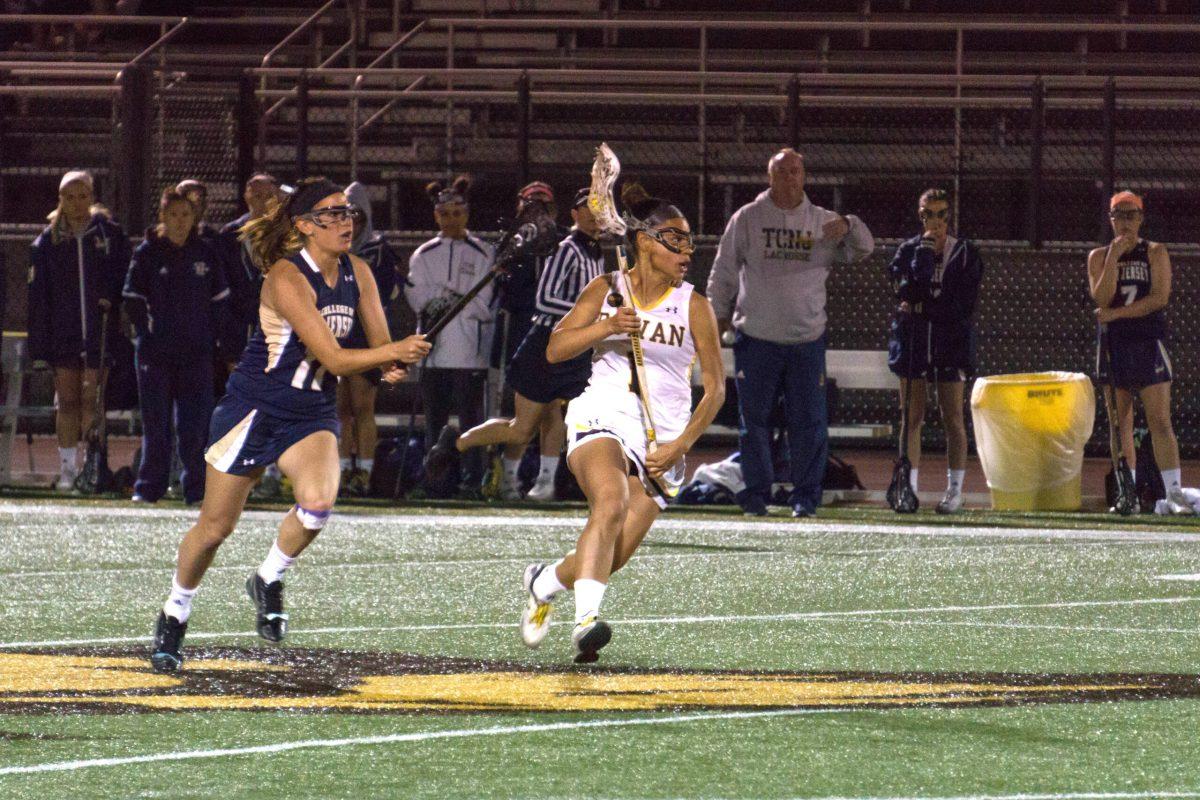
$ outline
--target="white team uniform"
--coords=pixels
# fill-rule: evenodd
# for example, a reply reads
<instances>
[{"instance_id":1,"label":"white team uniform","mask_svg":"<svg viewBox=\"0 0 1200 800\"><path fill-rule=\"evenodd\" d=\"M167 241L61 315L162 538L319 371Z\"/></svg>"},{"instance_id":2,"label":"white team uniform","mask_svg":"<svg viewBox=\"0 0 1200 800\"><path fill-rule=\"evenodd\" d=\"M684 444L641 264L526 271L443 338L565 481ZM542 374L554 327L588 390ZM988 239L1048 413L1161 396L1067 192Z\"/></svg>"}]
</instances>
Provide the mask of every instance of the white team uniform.
<instances>
[{"instance_id":1,"label":"white team uniform","mask_svg":"<svg viewBox=\"0 0 1200 800\"><path fill-rule=\"evenodd\" d=\"M568 455L581 444L596 438L611 438L619 443L649 495L663 508L679 491L685 472L683 459L658 480L659 489L648 476L645 466L647 445L642 405L638 394L632 390L632 352L629 336L621 334L608 337L594 346L591 374L587 387L582 394L570 402L565 419L568 435ZM634 304L642 323L642 344L652 417L658 440L664 442L674 440L682 433L690 418L692 397L690 375L695 356L695 347L689 323L692 284L684 283L679 287L673 287L655 302L645 307ZM605 303L600 318L611 316L616 310ZM623 281L618 280L618 285L624 293Z\"/></svg>"}]
</instances>

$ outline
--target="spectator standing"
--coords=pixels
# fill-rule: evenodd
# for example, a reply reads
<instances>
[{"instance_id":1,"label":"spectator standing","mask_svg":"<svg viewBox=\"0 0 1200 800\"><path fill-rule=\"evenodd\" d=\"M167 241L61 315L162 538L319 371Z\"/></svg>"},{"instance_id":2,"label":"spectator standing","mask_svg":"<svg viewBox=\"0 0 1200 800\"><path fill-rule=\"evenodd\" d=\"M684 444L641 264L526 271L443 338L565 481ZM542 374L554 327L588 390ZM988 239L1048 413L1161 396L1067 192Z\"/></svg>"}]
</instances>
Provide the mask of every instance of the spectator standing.
<instances>
[{"instance_id":1,"label":"spectator standing","mask_svg":"<svg viewBox=\"0 0 1200 800\"><path fill-rule=\"evenodd\" d=\"M774 478L770 450L769 415L781 391L787 412L793 516L810 517L819 506L828 452L828 431L825 386L826 279L834 262L855 263L873 252L874 240L866 225L854 215L842 215L814 205L804 191L806 174L803 156L789 147L776 153L768 163L769 188L733 214L722 237L706 289L723 332L734 330L734 356L740 418L740 446L746 487L737 498L745 513L763 516Z\"/></svg>"},{"instance_id":2,"label":"spectator standing","mask_svg":"<svg viewBox=\"0 0 1200 800\"><path fill-rule=\"evenodd\" d=\"M1097 306L1097 380L1107 395L1115 386L1115 404L1120 422L1121 453L1129 463L1136 464L1132 431L1134 393L1140 398L1150 432L1153 452L1164 484L1166 510L1173 514L1190 515L1195 512L1183 493L1178 444L1171 420L1171 386L1174 372L1166 346L1167 332L1166 310L1169 305L1172 285L1172 267L1166 245L1139 237L1144 217L1144 199L1130 191L1121 191L1111 197L1109 215L1114 238L1105 246L1090 251L1087 262L1090 293Z\"/></svg>"},{"instance_id":3,"label":"spectator standing","mask_svg":"<svg viewBox=\"0 0 1200 800\"><path fill-rule=\"evenodd\" d=\"M222 227L219 234L226 281L231 291L230 314L231 331L225 343L231 370L236 362L258 323L258 311L263 271L256 261L250 243L239 240L239 233L245 225L266 215L268 201L284 202L276 180L268 174L260 173L251 177L244 188L243 199L248 209L246 213Z\"/></svg>"},{"instance_id":4,"label":"spectator standing","mask_svg":"<svg viewBox=\"0 0 1200 800\"><path fill-rule=\"evenodd\" d=\"M961 510L967 451L967 438L964 416L965 385L974 375L975 340L973 320L984 266L977 246L969 240L949 235L950 203L946 191L930 188L920 196L918 210L923 232L901 244L888 267L888 275L897 287L898 307L891 324L889 340L889 368L902 380L899 394L902 413L906 413L907 453L912 465L910 481L916 493L921 455L921 431L924 422L928 382L934 383L946 433L948 469L946 494L936 507L937 513L948 514ZM906 396L910 407L904 408Z\"/></svg>"},{"instance_id":5,"label":"spectator standing","mask_svg":"<svg viewBox=\"0 0 1200 800\"><path fill-rule=\"evenodd\" d=\"M48 215L49 226L34 240L31 252L28 292L29 357L35 362L45 362L53 368L57 403L56 422L60 464L59 490L71 490L77 473L77 444L94 422L94 409L101 372L100 351L102 336L117 331L117 315L110 314L108 331L102 331L100 301L115 309L130 258L130 243L120 226L110 219L105 209L94 204L93 179L89 172L78 170L66 173L60 181L58 206Z\"/></svg>"},{"instance_id":6,"label":"spectator standing","mask_svg":"<svg viewBox=\"0 0 1200 800\"><path fill-rule=\"evenodd\" d=\"M494 286L486 286L437 337L421 369L420 382L428 446L434 443L445 426L446 445L452 448L459 431L446 425L452 411L457 414L461 428L474 427L483 421L483 404L494 314L493 304ZM461 175L449 189L434 181L426 187L434 205L434 215L440 233L413 252L404 292L407 301L419 314L419 332L427 329L491 269L494 257L493 247L472 234L467 228L469 179ZM476 450L468 452L462 460L461 491L468 494L478 493L483 471L481 454Z\"/></svg>"},{"instance_id":7,"label":"spectator standing","mask_svg":"<svg viewBox=\"0 0 1200 800\"><path fill-rule=\"evenodd\" d=\"M213 359L230 294L216 250L197 233L197 210L184 194L170 188L162 194L159 225L148 230L144 241L135 249L124 287L125 309L135 328L138 393L143 426L142 457L134 489L134 502L156 502L167 491L171 462L171 434L173 421L182 471L180 477L185 502L192 505L203 499L205 480L204 451L212 408Z\"/></svg>"},{"instance_id":8,"label":"spectator standing","mask_svg":"<svg viewBox=\"0 0 1200 800\"><path fill-rule=\"evenodd\" d=\"M367 492L377 441L375 410L378 387L382 379L382 370L377 368L366 372L345 376L338 382L337 407L341 427L339 445L343 492L352 496L364 496ZM381 234L374 233L370 199L366 187L354 181L344 190L350 203L360 212L354 215L354 229L350 252L364 260L371 269L385 312L395 293L397 258ZM364 348L368 347L361 321L356 318L347 347Z\"/></svg>"}]
</instances>

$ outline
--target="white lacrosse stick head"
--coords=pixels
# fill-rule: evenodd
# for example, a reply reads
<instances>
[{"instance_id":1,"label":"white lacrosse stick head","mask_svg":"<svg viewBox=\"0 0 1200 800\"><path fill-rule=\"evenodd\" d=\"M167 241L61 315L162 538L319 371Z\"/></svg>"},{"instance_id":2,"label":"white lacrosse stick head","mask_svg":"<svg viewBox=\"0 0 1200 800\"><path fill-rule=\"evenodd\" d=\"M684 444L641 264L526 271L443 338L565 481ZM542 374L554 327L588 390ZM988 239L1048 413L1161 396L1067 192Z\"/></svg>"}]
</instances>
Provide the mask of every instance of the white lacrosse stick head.
<instances>
[{"instance_id":1,"label":"white lacrosse stick head","mask_svg":"<svg viewBox=\"0 0 1200 800\"><path fill-rule=\"evenodd\" d=\"M612 191L621 169L620 162L613 150L604 142L596 148L596 154L591 173L591 181L587 204L601 231L605 233L623 237L628 228L616 209Z\"/></svg>"}]
</instances>

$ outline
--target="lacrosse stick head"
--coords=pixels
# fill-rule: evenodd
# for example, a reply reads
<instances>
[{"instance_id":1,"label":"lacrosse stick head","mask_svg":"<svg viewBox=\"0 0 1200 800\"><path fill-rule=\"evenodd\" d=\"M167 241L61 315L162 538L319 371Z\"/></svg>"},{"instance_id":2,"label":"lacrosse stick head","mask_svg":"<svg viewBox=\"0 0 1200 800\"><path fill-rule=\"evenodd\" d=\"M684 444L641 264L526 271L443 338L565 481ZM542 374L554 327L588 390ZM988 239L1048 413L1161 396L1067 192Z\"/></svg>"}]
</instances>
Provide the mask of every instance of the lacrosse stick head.
<instances>
[{"instance_id":1,"label":"lacrosse stick head","mask_svg":"<svg viewBox=\"0 0 1200 800\"><path fill-rule=\"evenodd\" d=\"M601 143L597 149L591 173L591 181L587 204L601 231L619 237L625 235L627 228L626 223L617 212L612 190L620 173L621 164L616 155L606 143Z\"/></svg>"}]
</instances>

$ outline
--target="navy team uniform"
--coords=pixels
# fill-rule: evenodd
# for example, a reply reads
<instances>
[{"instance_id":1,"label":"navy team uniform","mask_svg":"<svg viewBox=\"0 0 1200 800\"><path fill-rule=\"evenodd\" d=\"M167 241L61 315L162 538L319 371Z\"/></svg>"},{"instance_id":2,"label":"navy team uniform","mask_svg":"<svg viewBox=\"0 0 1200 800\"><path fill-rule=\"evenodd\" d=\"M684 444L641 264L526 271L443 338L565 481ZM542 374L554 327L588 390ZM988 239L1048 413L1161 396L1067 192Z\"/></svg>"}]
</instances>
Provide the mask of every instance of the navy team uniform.
<instances>
[{"instance_id":1,"label":"navy team uniform","mask_svg":"<svg viewBox=\"0 0 1200 800\"><path fill-rule=\"evenodd\" d=\"M121 298L122 287L130 262L130 243L120 226L103 214L95 214L82 234L77 237L65 234L65 219L44 230L32 244L28 290L28 344L31 359L46 361L55 366L71 368L98 368L101 333L99 300L107 300L115 309ZM117 314L110 314L109 335L117 329Z\"/></svg>"},{"instance_id":2,"label":"navy team uniform","mask_svg":"<svg viewBox=\"0 0 1200 800\"><path fill-rule=\"evenodd\" d=\"M591 349L565 362L550 364L546 359L546 351L550 335L558 321L570 311L582 290L605 270L600 243L580 230L575 230L559 244L556 251L547 261L538 282L536 297L536 314L532 319L532 325L513 357L506 373L508 385L527 399L540 403L574 399L586 388L591 375Z\"/></svg>"},{"instance_id":3,"label":"navy team uniform","mask_svg":"<svg viewBox=\"0 0 1200 800\"><path fill-rule=\"evenodd\" d=\"M1170 382L1173 378L1172 366L1165 345L1167 330L1165 311L1161 309L1140 317L1115 320L1107 323L1107 336L1098 326L1096 380L1107 385L1110 381L1106 344L1111 347L1112 368L1115 386L1124 389L1135 390L1159 383ZM1117 288L1108 307L1117 309L1149 296L1152 285L1147 240L1139 240L1135 246L1118 260Z\"/></svg>"},{"instance_id":4,"label":"navy team uniform","mask_svg":"<svg viewBox=\"0 0 1200 800\"><path fill-rule=\"evenodd\" d=\"M975 365L975 337L973 321L984 266L978 247L970 240L947 237L945 257L922 245L920 235L902 243L888 266L888 275L900 288L897 296L918 310L914 313L897 311L891 324L888 347L888 364L892 372L901 378L924 379L935 382L962 382L972 377Z\"/></svg>"},{"instance_id":5,"label":"navy team uniform","mask_svg":"<svg viewBox=\"0 0 1200 800\"><path fill-rule=\"evenodd\" d=\"M370 238L354 252L369 265L375 279L378 293L385 306L396 290L396 279L397 259L393 251L381 235L377 234ZM360 320L356 317L347 344L342 346L353 348L368 348L365 331ZM376 386L380 384L383 372L381 368L376 368L363 373L364 377Z\"/></svg>"},{"instance_id":6,"label":"navy team uniform","mask_svg":"<svg viewBox=\"0 0 1200 800\"><path fill-rule=\"evenodd\" d=\"M328 430L336 436L339 431L336 403L337 378L316 361L284 318L271 309L259 305L260 323L227 385L227 393L218 404L212 418L206 461L219 471L235 475L248 475L276 461L285 450L313 433ZM358 312L359 290L348 254L339 257L338 281L331 289L305 250L286 259L292 267L281 264L274 269L297 268L316 292L316 306L341 347L346 347Z\"/></svg>"},{"instance_id":7,"label":"navy team uniform","mask_svg":"<svg viewBox=\"0 0 1200 800\"><path fill-rule=\"evenodd\" d=\"M255 263L248 244L239 240L240 229L251 219L247 213L221 227L216 239L220 250L227 283L231 290L230 317L230 331L224 344L227 355L233 360L239 359L249 338L257 326L259 299L263 277L261 271Z\"/></svg>"},{"instance_id":8,"label":"navy team uniform","mask_svg":"<svg viewBox=\"0 0 1200 800\"><path fill-rule=\"evenodd\" d=\"M203 455L212 408L213 362L215 348L225 327L225 314L230 294L218 252L198 234L193 234L180 247L151 229L133 254L123 292L127 314L135 327L138 394L143 426L142 457L134 492L149 502L158 501L167 490L171 461L171 429L174 422L182 471L180 477L186 503L200 502L204 493Z\"/></svg>"}]
</instances>

